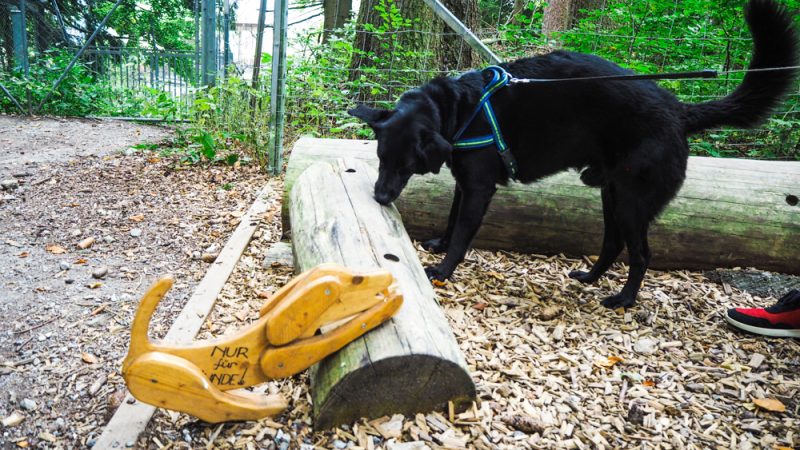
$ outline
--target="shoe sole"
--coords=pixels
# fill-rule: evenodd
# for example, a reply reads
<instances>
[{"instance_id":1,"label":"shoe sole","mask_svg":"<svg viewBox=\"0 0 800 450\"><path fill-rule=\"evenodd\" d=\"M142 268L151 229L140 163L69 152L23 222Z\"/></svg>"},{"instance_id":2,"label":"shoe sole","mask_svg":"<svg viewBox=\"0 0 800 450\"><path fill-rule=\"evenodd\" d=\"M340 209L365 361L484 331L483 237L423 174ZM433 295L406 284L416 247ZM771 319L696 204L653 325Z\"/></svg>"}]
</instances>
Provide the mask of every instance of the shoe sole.
<instances>
[{"instance_id":1,"label":"shoe sole","mask_svg":"<svg viewBox=\"0 0 800 450\"><path fill-rule=\"evenodd\" d=\"M732 318L726 314L725 317L727 322L733 326L742 330L755 334L773 337L785 337L800 338L800 329L782 329L764 328L742 323Z\"/></svg>"}]
</instances>

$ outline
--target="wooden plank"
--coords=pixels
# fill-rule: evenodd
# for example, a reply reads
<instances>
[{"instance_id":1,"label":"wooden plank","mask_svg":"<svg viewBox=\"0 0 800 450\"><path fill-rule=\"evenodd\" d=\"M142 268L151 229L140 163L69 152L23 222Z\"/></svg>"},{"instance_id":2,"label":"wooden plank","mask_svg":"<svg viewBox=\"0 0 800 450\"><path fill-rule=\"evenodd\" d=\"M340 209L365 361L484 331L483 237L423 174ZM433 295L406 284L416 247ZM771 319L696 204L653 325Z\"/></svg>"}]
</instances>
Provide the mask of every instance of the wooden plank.
<instances>
[{"instance_id":1,"label":"wooden plank","mask_svg":"<svg viewBox=\"0 0 800 450\"><path fill-rule=\"evenodd\" d=\"M194 339L212 310L218 296L241 256L261 222L263 216L269 208L268 197L272 187L268 184L257 195L255 200L227 242L214 263L212 264L166 335L164 341L172 343L189 342ZM139 435L146 427L156 408L138 401L128 393L125 400L117 410L92 448L102 450L130 447L134 445Z\"/></svg>"},{"instance_id":2,"label":"wooden plank","mask_svg":"<svg viewBox=\"0 0 800 450\"><path fill-rule=\"evenodd\" d=\"M690 157L686 180L680 193L653 225L649 238L653 252L652 267L660 269L703 269L721 267L754 266L760 269L800 274L800 206L792 205L800 194L800 162L743 160L697 157ZM573 171L559 173L529 185L514 183L498 189L474 243L475 247L547 254L590 255L599 253L603 227L599 190L584 186ZM422 240L438 237L445 229L454 183L451 174L445 170L437 175L414 176L396 203L411 238ZM358 159L375 168L378 164L374 141L334 140L303 138L295 144L288 167L285 183L288 190L301 171L312 163L342 157ZM290 226L286 201L284 201L283 220L285 233Z\"/></svg>"},{"instance_id":3,"label":"wooden plank","mask_svg":"<svg viewBox=\"0 0 800 450\"><path fill-rule=\"evenodd\" d=\"M467 407L475 399L475 389L462 354L443 314L435 300L433 291L395 207L382 207L372 199L372 188L376 178L374 170L361 161L337 161L312 165L298 178L290 195L290 205L296 269L300 272L323 262L337 263L359 270L382 268L392 272L404 297L404 305L392 319L323 361L311 371L312 393L316 429L323 429L363 417L373 418L395 413L410 415L444 406L452 400L458 408Z\"/></svg>"}]
</instances>

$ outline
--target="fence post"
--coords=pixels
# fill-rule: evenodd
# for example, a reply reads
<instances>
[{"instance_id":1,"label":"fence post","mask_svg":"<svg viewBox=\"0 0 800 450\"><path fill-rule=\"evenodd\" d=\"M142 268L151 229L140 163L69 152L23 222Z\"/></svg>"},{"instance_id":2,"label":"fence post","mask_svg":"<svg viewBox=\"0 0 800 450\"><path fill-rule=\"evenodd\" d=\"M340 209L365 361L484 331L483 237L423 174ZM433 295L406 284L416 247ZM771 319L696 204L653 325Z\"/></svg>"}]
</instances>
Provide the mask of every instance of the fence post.
<instances>
[{"instance_id":1,"label":"fence post","mask_svg":"<svg viewBox=\"0 0 800 450\"><path fill-rule=\"evenodd\" d=\"M260 83L259 76L260 78L260 68L262 57L263 34L265 26L265 18L267 6L267 0L261 0L260 3L257 30L256 42L252 80L252 86L254 90L258 90Z\"/></svg>"},{"instance_id":2,"label":"fence post","mask_svg":"<svg viewBox=\"0 0 800 450\"><path fill-rule=\"evenodd\" d=\"M199 0L193 0L194 24L194 36L195 44L194 49L195 61L194 59L195 69L193 76L193 83L197 84L202 81L201 70L201 46L199 13L200 7Z\"/></svg>"},{"instance_id":3,"label":"fence post","mask_svg":"<svg viewBox=\"0 0 800 450\"><path fill-rule=\"evenodd\" d=\"M230 0L224 0L223 17L223 38L224 42L223 49L223 77L227 76L228 66L231 62L230 43Z\"/></svg>"},{"instance_id":4,"label":"fence post","mask_svg":"<svg viewBox=\"0 0 800 450\"><path fill-rule=\"evenodd\" d=\"M286 45L288 10L288 0L275 0L274 15L272 68L271 79L270 106L270 125L271 129L269 147L272 154L272 173L276 175L282 171L282 147L285 105L286 65Z\"/></svg>"},{"instance_id":5,"label":"fence post","mask_svg":"<svg viewBox=\"0 0 800 450\"><path fill-rule=\"evenodd\" d=\"M12 25L12 39L14 60L17 68L21 69L26 75L28 71L27 38L25 10L26 10L26 0L19 0L19 6L9 6Z\"/></svg>"},{"instance_id":6,"label":"fence post","mask_svg":"<svg viewBox=\"0 0 800 450\"><path fill-rule=\"evenodd\" d=\"M214 85L217 72L217 50L216 27L216 0L202 0L202 51L203 55L202 68L202 79L203 85Z\"/></svg>"}]
</instances>

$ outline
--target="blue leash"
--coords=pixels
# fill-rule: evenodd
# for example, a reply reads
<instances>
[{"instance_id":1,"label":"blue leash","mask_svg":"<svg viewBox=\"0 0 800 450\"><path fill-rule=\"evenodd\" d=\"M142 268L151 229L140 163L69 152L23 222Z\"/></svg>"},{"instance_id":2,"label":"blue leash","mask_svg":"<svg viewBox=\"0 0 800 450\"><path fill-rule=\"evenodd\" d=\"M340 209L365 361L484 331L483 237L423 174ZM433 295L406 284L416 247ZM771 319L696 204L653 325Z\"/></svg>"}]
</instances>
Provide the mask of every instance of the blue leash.
<instances>
[{"instance_id":1,"label":"blue leash","mask_svg":"<svg viewBox=\"0 0 800 450\"><path fill-rule=\"evenodd\" d=\"M498 66L490 66L483 70L491 72L493 76L491 82L485 86L477 106L470 117L453 138L455 148L461 150L471 150L494 145L504 164L511 180L517 180L517 162L503 138L498 121L492 107L490 99L493 94L510 83L511 77L504 69ZM462 139L462 136L481 111L482 110L491 129L491 134L469 138Z\"/></svg>"}]
</instances>

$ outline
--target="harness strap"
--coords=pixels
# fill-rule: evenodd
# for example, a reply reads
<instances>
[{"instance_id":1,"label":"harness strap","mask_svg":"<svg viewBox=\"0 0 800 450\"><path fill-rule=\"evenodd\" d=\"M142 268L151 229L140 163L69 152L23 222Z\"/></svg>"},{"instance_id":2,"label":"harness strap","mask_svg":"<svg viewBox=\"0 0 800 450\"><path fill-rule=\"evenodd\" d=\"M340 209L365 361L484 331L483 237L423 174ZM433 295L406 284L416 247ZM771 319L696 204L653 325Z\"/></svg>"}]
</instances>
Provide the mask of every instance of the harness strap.
<instances>
[{"instance_id":1,"label":"harness strap","mask_svg":"<svg viewBox=\"0 0 800 450\"><path fill-rule=\"evenodd\" d=\"M509 176L513 180L517 180L517 163L504 139L490 100L492 95L511 81L511 77L503 68L496 66L491 66L483 70L492 72L492 80L484 88L477 106L470 117L453 137L455 149L468 150L486 147L491 145L495 146L505 166ZM463 139L461 137L482 110L491 130L491 134Z\"/></svg>"}]
</instances>

